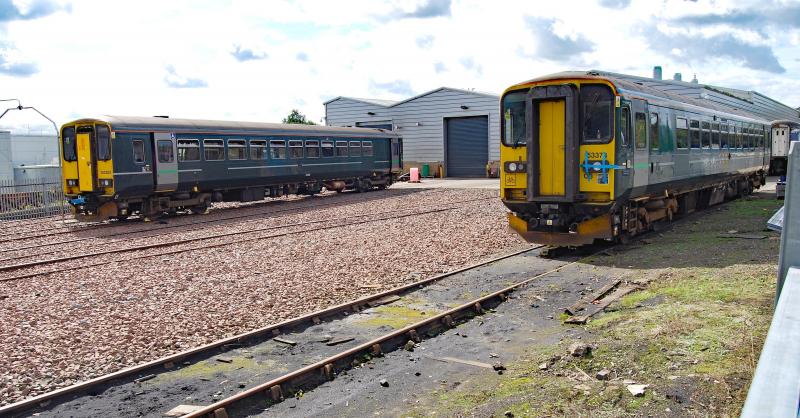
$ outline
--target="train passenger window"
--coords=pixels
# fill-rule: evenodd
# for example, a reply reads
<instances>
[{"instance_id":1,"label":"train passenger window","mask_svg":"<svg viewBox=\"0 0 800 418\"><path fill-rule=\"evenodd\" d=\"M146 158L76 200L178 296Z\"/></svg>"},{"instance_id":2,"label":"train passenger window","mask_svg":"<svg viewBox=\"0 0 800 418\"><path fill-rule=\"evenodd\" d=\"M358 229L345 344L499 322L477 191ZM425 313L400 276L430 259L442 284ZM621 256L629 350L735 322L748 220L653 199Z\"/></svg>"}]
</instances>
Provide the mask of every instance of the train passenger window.
<instances>
[{"instance_id":1,"label":"train passenger window","mask_svg":"<svg viewBox=\"0 0 800 418\"><path fill-rule=\"evenodd\" d=\"M728 133L728 125L724 124L720 124L720 148L724 149L728 148L729 144Z\"/></svg>"},{"instance_id":2,"label":"train passenger window","mask_svg":"<svg viewBox=\"0 0 800 418\"><path fill-rule=\"evenodd\" d=\"M306 154L307 158L319 158L320 154L319 141L317 140L305 140Z\"/></svg>"},{"instance_id":3,"label":"train passenger window","mask_svg":"<svg viewBox=\"0 0 800 418\"><path fill-rule=\"evenodd\" d=\"M604 85L594 84L596 85L582 85L580 91L582 134L582 143L607 143L611 138L611 132L613 125L613 121L614 97L610 89Z\"/></svg>"},{"instance_id":4,"label":"train passenger window","mask_svg":"<svg viewBox=\"0 0 800 418\"><path fill-rule=\"evenodd\" d=\"M620 139L621 144L622 148L627 149L629 138L630 140L630 112L628 107L623 108L621 116Z\"/></svg>"},{"instance_id":5,"label":"train passenger window","mask_svg":"<svg viewBox=\"0 0 800 418\"><path fill-rule=\"evenodd\" d=\"M62 130L63 152L63 156L64 160L69 161L76 161L77 159L75 127L67 127Z\"/></svg>"},{"instance_id":6,"label":"train passenger window","mask_svg":"<svg viewBox=\"0 0 800 418\"><path fill-rule=\"evenodd\" d=\"M374 154L372 141L363 141L362 144L362 150L363 156L367 156L372 157Z\"/></svg>"},{"instance_id":7,"label":"train passenger window","mask_svg":"<svg viewBox=\"0 0 800 418\"><path fill-rule=\"evenodd\" d=\"M136 164L145 164L144 144L144 140L133 140L132 143L133 159Z\"/></svg>"},{"instance_id":8,"label":"train passenger window","mask_svg":"<svg viewBox=\"0 0 800 418\"><path fill-rule=\"evenodd\" d=\"M195 139L179 139L177 144L178 152L178 161L200 161L200 147L199 140Z\"/></svg>"},{"instance_id":9,"label":"train passenger window","mask_svg":"<svg viewBox=\"0 0 800 418\"><path fill-rule=\"evenodd\" d=\"M681 149L685 149L689 147L689 140L688 130L687 119L683 118L676 118L676 142L677 148Z\"/></svg>"},{"instance_id":10,"label":"train passenger window","mask_svg":"<svg viewBox=\"0 0 800 418\"><path fill-rule=\"evenodd\" d=\"M250 140L250 160L266 160L266 140Z\"/></svg>"},{"instance_id":11,"label":"train passenger window","mask_svg":"<svg viewBox=\"0 0 800 418\"><path fill-rule=\"evenodd\" d=\"M699 129L700 127L699 121L695 120L690 120L689 124L690 132L690 140L691 148L701 148L700 131Z\"/></svg>"},{"instance_id":12,"label":"train passenger window","mask_svg":"<svg viewBox=\"0 0 800 418\"><path fill-rule=\"evenodd\" d=\"M303 140L290 140L289 143L290 154L290 158L295 159L299 159L303 158L304 153L303 144Z\"/></svg>"},{"instance_id":13,"label":"train passenger window","mask_svg":"<svg viewBox=\"0 0 800 418\"><path fill-rule=\"evenodd\" d=\"M170 140L157 140L157 155L159 163L170 163L174 162L173 146L173 142Z\"/></svg>"},{"instance_id":14,"label":"train passenger window","mask_svg":"<svg viewBox=\"0 0 800 418\"><path fill-rule=\"evenodd\" d=\"M350 156L361 156L361 142L359 141L350 141L349 144L350 152Z\"/></svg>"},{"instance_id":15,"label":"train passenger window","mask_svg":"<svg viewBox=\"0 0 800 418\"><path fill-rule=\"evenodd\" d=\"M224 145L222 140L207 139L203 141L204 155L206 161L216 161L224 159Z\"/></svg>"},{"instance_id":16,"label":"train passenger window","mask_svg":"<svg viewBox=\"0 0 800 418\"><path fill-rule=\"evenodd\" d=\"M286 159L286 145L285 141L281 140L270 140L270 159Z\"/></svg>"},{"instance_id":17,"label":"train passenger window","mask_svg":"<svg viewBox=\"0 0 800 418\"><path fill-rule=\"evenodd\" d=\"M96 139L97 159L99 160L106 161L111 159L111 155L110 132L108 126L102 125L97 125L95 129L96 129Z\"/></svg>"},{"instance_id":18,"label":"train passenger window","mask_svg":"<svg viewBox=\"0 0 800 418\"><path fill-rule=\"evenodd\" d=\"M701 143L703 149L710 149L710 123L705 121L701 122Z\"/></svg>"},{"instance_id":19,"label":"train passenger window","mask_svg":"<svg viewBox=\"0 0 800 418\"><path fill-rule=\"evenodd\" d=\"M712 123L711 126L711 148L714 149L719 149L720 147L720 133L719 129L720 127L719 123Z\"/></svg>"},{"instance_id":20,"label":"train passenger window","mask_svg":"<svg viewBox=\"0 0 800 418\"><path fill-rule=\"evenodd\" d=\"M645 149L647 144L647 126L646 117L644 113L637 112L635 115L635 143L637 149Z\"/></svg>"},{"instance_id":21,"label":"train passenger window","mask_svg":"<svg viewBox=\"0 0 800 418\"><path fill-rule=\"evenodd\" d=\"M228 139L228 160L243 160L247 159L246 140L236 140Z\"/></svg>"},{"instance_id":22,"label":"train passenger window","mask_svg":"<svg viewBox=\"0 0 800 418\"><path fill-rule=\"evenodd\" d=\"M659 133L660 135L659 128L659 113L650 113L650 146L651 150L659 150L660 148Z\"/></svg>"},{"instance_id":23,"label":"train passenger window","mask_svg":"<svg viewBox=\"0 0 800 418\"><path fill-rule=\"evenodd\" d=\"M334 141L324 140L322 142L321 140L321 145L322 157L333 157L334 155Z\"/></svg>"},{"instance_id":24,"label":"train passenger window","mask_svg":"<svg viewBox=\"0 0 800 418\"><path fill-rule=\"evenodd\" d=\"M347 157L348 155L348 142L346 141L336 141L336 156L339 157Z\"/></svg>"}]
</instances>

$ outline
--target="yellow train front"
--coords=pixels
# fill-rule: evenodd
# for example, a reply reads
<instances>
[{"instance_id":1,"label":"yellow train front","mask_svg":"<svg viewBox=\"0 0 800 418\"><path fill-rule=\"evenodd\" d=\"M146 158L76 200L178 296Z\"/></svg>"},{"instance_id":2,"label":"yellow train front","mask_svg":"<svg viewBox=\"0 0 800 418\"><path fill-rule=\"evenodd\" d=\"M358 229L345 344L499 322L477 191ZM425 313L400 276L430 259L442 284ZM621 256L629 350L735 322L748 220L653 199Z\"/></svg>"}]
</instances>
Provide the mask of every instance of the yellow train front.
<instances>
[{"instance_id":1,"label":"yellow train front","mask_svg":"<svg viewBox=\"0 0 800 418\"><path fill-rule=\"evenodd\" d=\"M680 213L684 213L750 192L763 183L768 161L768 122L757 116L681 97L650 88L618 75L593 72L564 72L517 84L506 90L501 99L501 198L509 210L509 226L528 241L557 246L576 246L590 244L596 240L624 240Z\"/></svg>"}]
</instances>

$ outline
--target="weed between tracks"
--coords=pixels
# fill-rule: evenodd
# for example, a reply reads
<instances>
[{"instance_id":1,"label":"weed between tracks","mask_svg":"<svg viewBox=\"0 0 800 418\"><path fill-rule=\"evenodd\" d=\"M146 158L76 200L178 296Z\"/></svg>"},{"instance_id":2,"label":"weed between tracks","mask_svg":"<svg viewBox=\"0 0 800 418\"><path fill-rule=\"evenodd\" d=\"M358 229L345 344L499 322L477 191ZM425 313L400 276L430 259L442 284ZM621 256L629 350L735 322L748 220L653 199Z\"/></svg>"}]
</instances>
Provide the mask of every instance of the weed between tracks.
<instances>
[{"instance_id":1,"label":"weed between tracks","mask_svg":"<svg viewBox=\"0 0 800 418\"><path fill-rule=\"evenodd\" d=\"M589 358L567 358L566 348L575 341L566 339L556 346L529 346L518 360L507 364L507 373L501 376L488 374L468 379L456 389L432 395L409 413L420 416L502 416L508 410L516 416L620 417L625 416L706 416L733 417L740 413L771 320L778 246L777 234L763 231L766 221L781 205L767 194L763 199L740 200L689 218L662 235L649 237L609 256L598 256L589 261L600 270L615 267L624 269L624 278L630 280L647 278L650 282L647 288L623 298L584 327L583 341L597 347ZM730 231L768 236L762 240L718 238L718 234ZM644 397L634 397L626 390L625 379L648 385ZM611 371L610 381L596 380L595 374L604 368ZM547 370L540 370L540 363L549 363ZM573 326L562 325L559 333Z\"/></svg>"}]
</instances>

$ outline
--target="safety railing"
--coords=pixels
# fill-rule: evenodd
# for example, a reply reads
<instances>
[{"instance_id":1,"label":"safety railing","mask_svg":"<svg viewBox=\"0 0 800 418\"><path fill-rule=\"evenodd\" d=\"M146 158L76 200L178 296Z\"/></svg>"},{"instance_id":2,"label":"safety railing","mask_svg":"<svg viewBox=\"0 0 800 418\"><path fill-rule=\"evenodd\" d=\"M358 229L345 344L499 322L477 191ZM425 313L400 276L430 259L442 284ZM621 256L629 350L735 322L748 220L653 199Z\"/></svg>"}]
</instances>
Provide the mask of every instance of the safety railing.
<instances>
[{"instance_id":1,"label":"safety railing","mask_svg":"<svg viewBox=\"0 0 800 418\"><path fill-rule=\"evenodd\" d=\"M0 179L0 221L19 220L64 215L69 214L69 206L63 193L61 178L42 178L40 179L28 179L16 182L11 179Z\"/></svg>"},{"instance_id":2,"label":"safety railing","mask_svg":"<svg viewBox=\"0 0 800 418\"><path fill-rule=\"evenodd\" d=\"M783 211L775 312L758 363L741 416L743 418L767 417L772 418L800 418L800 143L793 142L790 150L787 174L787 187Z\"/></svg>"}]
</instances>

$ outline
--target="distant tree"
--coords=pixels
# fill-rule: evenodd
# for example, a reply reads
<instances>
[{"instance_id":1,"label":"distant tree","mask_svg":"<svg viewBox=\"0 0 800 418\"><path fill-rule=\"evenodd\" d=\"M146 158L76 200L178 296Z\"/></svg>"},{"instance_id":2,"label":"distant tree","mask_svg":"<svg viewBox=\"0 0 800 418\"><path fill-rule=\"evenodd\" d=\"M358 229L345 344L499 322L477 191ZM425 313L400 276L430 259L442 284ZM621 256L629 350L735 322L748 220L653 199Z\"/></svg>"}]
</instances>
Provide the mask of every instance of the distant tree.
<instances>
[{"instance_id":1,"label":"distant tree","mask_svg":"<svg viewBox=\"0 0 800 418\"><path fill-rule=\"evenodd\" d=\"M298 124L317 125L313 121L307 120L306 116L301 113L298 109L293 109L287 117L282 120L283 123L290 124Z\"/></svg>"}]
</instances>

